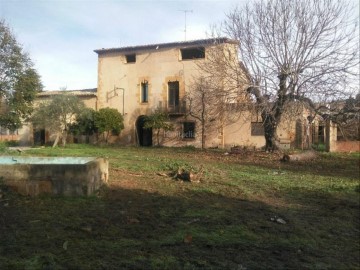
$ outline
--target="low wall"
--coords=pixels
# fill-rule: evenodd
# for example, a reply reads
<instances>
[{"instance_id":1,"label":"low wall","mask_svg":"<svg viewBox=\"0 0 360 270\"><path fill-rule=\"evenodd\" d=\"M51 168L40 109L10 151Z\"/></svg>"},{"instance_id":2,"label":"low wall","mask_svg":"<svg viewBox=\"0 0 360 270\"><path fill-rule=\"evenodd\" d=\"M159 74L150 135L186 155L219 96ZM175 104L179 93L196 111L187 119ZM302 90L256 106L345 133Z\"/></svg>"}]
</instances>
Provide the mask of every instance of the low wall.
<instances>
[{"instance_id":1,"label":"low wall","mask_svg":"<svg viewBox=\"0 0 360 270\"><path fill-rule=\"evenodd\" d=\"M75 160L72 164L65 159L51 163L51 158L35 158L15 157L9 157L10 162L2 157L4 164L0 164L0 177L4 183L20 194L34 196L44 193L49 193L57 195L75 196L78 195L91 195L108 181L108 160L101 158L88 158L84 161L79 161ZM60 158L52 158L54 160ZM14 161L12 165L11 161Z\"/></svg>"},{"instance_id":2,"label":"low wall","mask_svg":"<svg viewBox=\"0 0 360 270\"><path fill-rule=\"evenodd\" d=\"M18 141L20 137L18 136L20 135L0 135L0 141Z\"/></svg>"},{"instance_id":3,"label":"low wall","mask_svg":"<svg viewBox=\"0 0 360 270\"><path fill-rule=\"evenodd\" d=\"M336 141L335 146L335 151L338 152L360 152L360 141Z\"/></svg>"}]
</instances>

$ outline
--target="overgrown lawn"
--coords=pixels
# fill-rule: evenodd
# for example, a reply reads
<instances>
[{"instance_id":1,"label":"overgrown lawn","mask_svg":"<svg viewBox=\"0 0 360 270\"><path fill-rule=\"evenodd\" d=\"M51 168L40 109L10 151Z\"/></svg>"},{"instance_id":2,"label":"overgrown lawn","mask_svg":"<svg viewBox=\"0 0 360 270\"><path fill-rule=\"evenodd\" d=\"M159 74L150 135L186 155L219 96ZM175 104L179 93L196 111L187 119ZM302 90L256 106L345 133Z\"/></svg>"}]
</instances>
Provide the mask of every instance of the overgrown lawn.
<instances>
[{"instance_id":1,"label":"overgrown lawn","mask_svg":"<svg viewBox=\"0 0 360 270\"><path fill-rule=\"evenodd\" d=\"M25 151L20 155L53 156L91 156L108 157L110 164L110 183L96 195L89 197L61 197L43 196L32 198L17 195L1 186L3 196L0 200L0 269L360 269L359 202L359 154L334 154L322 153L316 161L286 164L279 162L279 155L260 152L245 152L239 155L226 155L220 150L204 151L187 148L98 147L86 145L70 145L65 148L44 148ZM201 183L193 183L176 180L165 175L178 168L197 170L202 167L204 172ZM6 152L13 155L18 153Z\"/></svg>"}]
</instances>

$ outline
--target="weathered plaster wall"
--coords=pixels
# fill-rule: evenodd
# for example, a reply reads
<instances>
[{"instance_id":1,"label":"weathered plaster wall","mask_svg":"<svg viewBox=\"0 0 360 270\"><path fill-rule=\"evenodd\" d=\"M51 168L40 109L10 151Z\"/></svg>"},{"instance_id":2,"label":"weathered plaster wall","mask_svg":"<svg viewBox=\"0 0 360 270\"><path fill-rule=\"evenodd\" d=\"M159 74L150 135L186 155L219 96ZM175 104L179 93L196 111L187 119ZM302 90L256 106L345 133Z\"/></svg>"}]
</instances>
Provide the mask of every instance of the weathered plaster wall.
<instances>
[{"instance_id":1,"label":"weathered plaster wall","mask_svg":"<svg viewBox=\"0 0 360 270\"><path fill-rule=\"evenodd\" d=\"M259 148L263 147L265 144L265 140L264 135L251 135L251 112L243 112L241 116L236 121L225 126L224 131L224 136L225 148L229 148L233 146L243 146ZM283 121L279 126L277 130L277 134L281 144L284 144L284 147L288 147L288 144L293 145L295 138L295 121Z\"/></svg>"},{"instance_id":2,"label":"weathered plaster wall","mask_svg":"<svg viewBox=\"0 0 360 270\"><path fill-rule=\"evenodd\" d=\"M186 89L191 83L194 77L199 74L197 65L197 61L205 61L201 59L193 61L191 60L180 61L179 49L173 48L171 49L161 49L149 52L140 52L136 54L136 63L127 63L124 55L118 53L114 53L103 55L99 55L98 64L98 101L97 105L98 109L108 107L115 108L122 112L123 96L124 98L124 124L125 128L119 138L113 136L112 140L117 140L122 143L136 143L135 123L139 116L144 115L148 115L160 106L166 107L168 98L168 81L179 81L180 100L185 95ZM149 99L148 103L140 103L141 82L145 80L149 83ZM125 90L117 90L114 88L121 88Z\"/></svg>"},{"instance_id":3,"label":"weathered plaster wall","mask_svg":"<svg viewBox=\"0 0 360 270\"><path fill-rule=\"evenodd\" d=\"M181 60L180 48L170 48L136 52L136 63L126 63L125 53L113 52L108 52L104 54L99 54L98 63L98 95L97 108L113 107L124 113L124 129L119 137L113 136L110 142L119 142L125 144L137 144L135 123L139 116L151 114L158 107L166 108L168 97L168 81L179 81L180 99L184 96L201 72L199 66L215 60L218 55L232 59L237 64L236 46L232 44L226 44L222 46L206 48L205 59ZM244 112L241 118L221 126L214 124L206 129L206 147L222 147L229 148L234 145L240 145L259 148L265 145L264 135L251 136L251 124L252 118L250 112ZM168 132L160 132L160 143L167 146L179 146L192 145L197 147L201 146L201 126L199 122L189 116L180 116L171 118L175 130ZM287 147L296 146L296 121L283 121L278 128L278 136L281 142ZM196 135L195 139L182 139L182 125L184 121L196 121ZM149 88L149 103L141 103L140 98L141 84L144 80L148 82ZM232 69L225 66L219 76L231 75ZM232 86L234 82L226 80L223 87ZM243 101L244 97L237 95L234 101ZM303 107L299 113L301 120L305 119L303 113ZM154 133L152 144L156 144L156 137ZM210 50L217 53L211 55ZM302 133L299 139L303 139Z\"/></svg>"}]
</instances>

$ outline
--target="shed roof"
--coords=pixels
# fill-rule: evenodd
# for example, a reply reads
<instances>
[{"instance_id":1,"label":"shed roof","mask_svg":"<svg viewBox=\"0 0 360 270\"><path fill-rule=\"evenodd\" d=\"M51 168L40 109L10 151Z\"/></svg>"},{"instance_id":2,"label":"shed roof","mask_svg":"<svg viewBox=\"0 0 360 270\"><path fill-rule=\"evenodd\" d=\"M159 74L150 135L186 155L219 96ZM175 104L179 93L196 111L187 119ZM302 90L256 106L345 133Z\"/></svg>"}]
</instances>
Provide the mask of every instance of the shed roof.
<instances>
[{"instance_id":1,"label":"shed roof","mask_svg":"<svg viewBox=\"0 0 360 270\"><path fill-rule=\"evenodd\" d=\"M210 46L216 44L228 43L231 44L238 44L238 41L229 38L221 37L222 38L217 38L203 39L188 41L177 42L163 43L152 44L144 45L130 46L115 48L111 48L105 49L105 48L94 50L98 55L115 52L122 53L133 53L141 51L146 51L162 49L167 48L167 49L172 48L182 48L200 46Z\"/></svg>"}]
</instances>

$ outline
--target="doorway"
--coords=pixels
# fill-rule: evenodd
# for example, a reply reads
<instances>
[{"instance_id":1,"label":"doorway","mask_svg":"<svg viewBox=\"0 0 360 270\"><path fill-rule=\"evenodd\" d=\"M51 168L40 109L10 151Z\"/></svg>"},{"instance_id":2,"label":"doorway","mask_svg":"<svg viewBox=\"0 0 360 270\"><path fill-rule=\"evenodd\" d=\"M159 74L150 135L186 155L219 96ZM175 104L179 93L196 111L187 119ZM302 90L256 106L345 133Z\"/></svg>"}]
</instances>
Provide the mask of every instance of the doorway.
<instances>
[{"instance_id":1,"label":"doorway","mask_svg":"<svg viewBox=\"0 0 360 270\"><path fill-rule=\"evenodd\" d=\"M34 144L36 146L41 146L45 145L45 129L36 129L33 134Z\"/></svg>"},{"instance_id":2,"label":"doorway","mask_svg":"<svg viewBox=\"0 0 360 270\"><path fill-rule=\"evenodd\" d=\"M140 116L139 116L136 122L136 129L138 138L138 142L140 146L152 146L152 129L144 129L145 119L146 119L144 115Z\"/></svg>"}]
</instances>

